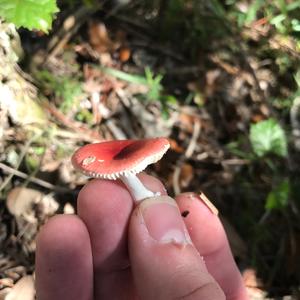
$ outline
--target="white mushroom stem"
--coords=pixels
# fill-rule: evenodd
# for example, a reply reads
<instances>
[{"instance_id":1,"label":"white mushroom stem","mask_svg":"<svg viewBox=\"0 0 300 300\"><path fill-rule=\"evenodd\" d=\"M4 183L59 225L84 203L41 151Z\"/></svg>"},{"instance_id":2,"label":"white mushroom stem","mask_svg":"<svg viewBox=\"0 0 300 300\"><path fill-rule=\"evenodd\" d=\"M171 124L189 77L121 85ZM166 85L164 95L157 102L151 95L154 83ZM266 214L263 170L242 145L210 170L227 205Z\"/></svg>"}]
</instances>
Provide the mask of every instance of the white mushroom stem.
<instances>
[{"instance_id":1,"label":"white mushroom stem","mask_svg":"<svg viewBox=\"0 0 300 300\"><path fill-rule=\"evenodd\" d=\"M160 195L160 193L155 193L147 189L139 179L136 175L131 175L127 176L120 176L120 178L122 181L126 186L130 192L135 201L140 201L146 198L148 198Z\"/></svg>"}]
</instances>

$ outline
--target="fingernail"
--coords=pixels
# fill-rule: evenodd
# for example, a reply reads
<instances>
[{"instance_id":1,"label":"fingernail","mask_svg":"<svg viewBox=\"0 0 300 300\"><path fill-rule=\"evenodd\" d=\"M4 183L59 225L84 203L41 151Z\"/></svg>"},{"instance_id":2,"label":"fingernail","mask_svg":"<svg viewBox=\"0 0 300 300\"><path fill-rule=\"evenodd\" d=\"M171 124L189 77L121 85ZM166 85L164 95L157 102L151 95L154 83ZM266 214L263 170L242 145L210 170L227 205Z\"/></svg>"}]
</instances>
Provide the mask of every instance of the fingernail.
<instances>
[{"instance_id":1,"label":"fingernail","mask_svg":"<svg viewBox=\"0 0 300 300\"><path fill-rule=\"evenodd\" d=\"M206 196L202 191L199 195L199 197L210 210L213 214L218 215L218 210L215 206Z\"/></svg>"},{"instance_id":2,"label":"fingernail","mask_svg":"<svg viewBox=\"0 0 300 300\"><path fill-rule=\"evenodd\" d=\"M145 200L140 204L140 210L142 215L149 234L153 239L161 243L166 243L191 244L191 240L189 236L176 203L173 199L167 196L161 196L157 197L153 197Z\"/></svg>"},{"instance_id":3,"label":"fingernail","mask_svg":"<svg viewBox=\"0 0 300 300\"><path fill-rule=\"evenodd\" d=\"M180 195L183 196L187 197L191 199L200 200L203 204L204 202L205 206L209 209L209 211L215 215L218 215L218 210L212 202L208 199L206 195L202 192L199 194L194 193L190 192L191 193L184 193Z\"/></svg>"}]
</instances>

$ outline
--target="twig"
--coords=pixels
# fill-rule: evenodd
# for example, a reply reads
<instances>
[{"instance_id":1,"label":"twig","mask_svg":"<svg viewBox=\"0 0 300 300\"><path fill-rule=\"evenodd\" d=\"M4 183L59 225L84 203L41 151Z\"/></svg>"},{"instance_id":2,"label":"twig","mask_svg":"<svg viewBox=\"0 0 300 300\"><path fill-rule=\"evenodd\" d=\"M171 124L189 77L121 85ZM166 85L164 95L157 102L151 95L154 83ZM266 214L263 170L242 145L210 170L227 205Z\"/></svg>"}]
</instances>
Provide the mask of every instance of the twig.
<instances>
[{"instance_id":1,"label":"twig","mask_svg":"<svg viewBox=\"0 0 300 300\"><path fill-rule=\"evenodd\" d=\"M50 61L60 53L71 38L78 30L80 28L81 24L77 24L67 32L65 34L61 40L59 40L55 47L54 47L48 55L45 61L46 62Z\"/></svg>"},{"instance_id":2,"label":"twig","mask_svg":"<svg viewBox=\"0 0 300 300\"><path fill-rule=\"evenodd\" d=\"M234 165L232 166L237 165L245 165L250 164L250 160L244 159L233 158L231 159L227 159L222 161L221 163L223 166Z\"/></svg>"},{"instance_id":3,"label":"twig","mask_svg":"<svg viewBox=\"0 0 300 300\"><path fill-rule=\"evenodd\" d=\"M72 192L70 189L55 185L41 179L34 177L30 177L32 176L28 175L25 173L10 167L2 163L0 163L0 168L6 172L11 174L13 176L17 176L21 178L25 179L29 181L45 188L51 190L63 193L68 193Z\"/></svg>"},{"instance_id":4,"label":"twig","mask_svg":"<svg viewBox=\"0 0 300 300\"><path fill-rule=\"evenodd\" d=\"M185 156L186 158L190 158L193 154L197 144L197 141L201 131L201 124L199 120L196 120L194 125L193 130L192 136L190 140L189 144L185 152Z\"/></svg>"},{"instance_id":5,"label":"twig","mask_svg":"<svg viewBox=\"0 0 300 300\"><path fill-rule=\"evenodd\" d=\"M290 110L290 120L292 128L292 133L294 137L294 145L297 150L300 150L300 97L296 97L293 102L292 106Z\"/></svg>"},{"instance_id":6,"label":"twig","mask_svg":"<svg viewBox=\"0 0 300 300\"><path fill-rule=\"evenodd\" d=\"M15 168L18 169L20 166L30 146L41 134L42 133L37 133L39 134L35 134L31 139L30 138L27 142L24 146L24 147L20 155L19 160ZM6 177L6 178L3 182L0 187L0 192L7 186L13 177L14 175L12 172L10 175Z\"/></svg>"},{"instance_id":7,"label":"twig","mask_svg":"<svg viewBox=\"0 0 300 300\"><path fill-rule=\"evenodd\" d=\"M284 51L286 51L292 56L298 59L300 58L300 56L296 49L293 48L285 44L282 43L280 39L276 38L276 36L274 37L270 36L262 30L249 26L246 25L245 28L250 31L254 31L255 32L261 36L265 37L263 38L268 38L268 41L271 47L272 47L272 45L276 46L280 48ZM295 46L296 44L296 42L292 39L291 39L294 44Z\"/></svg>"},{"instance_id":8,"label":"twig","mask_svg":"<svg viewBox=\"0 0 300 300\"><path fill-rule=\"evenodd\" d=\"M111 16L114 17L120 24L120 22L127 23L127 24L140 30L144 32L139 35L142 36L143 36L144 33L146 33L153 36L151 29L152 28L145 23L146 22L141 22L136 18L129 17L125 15L124 15L119 14Z\"/></svg>"},{"instance_id":9,"label":"twig","mask_svg":"<svg viewBox=\"0 0 300 300\"><path fill-rule=\"evenodd\" d=\"M180 176L182 167L185 161L190 158L193 154L195 150L197 143L197 141L201 131L201 124L199 120L195 120L192 136L189 143L188 147L187 147L185 152L179 159L176 164L173 174L173 180L172 182L175 195L179 194L181 193L180 182Z\"/></svg>"},{"instance_id":10,"label":"twig","mask_svg":"<svg viewBox=\"0 0 300 300\"><path fill-rule=\"evenodd\" d=\"M184 58L179 54L174 52L172 49L156 44L152 41L146 41L138 40L140 41L135 41L130 43L130 46L135 47L146 48L148 51L149 49L151 50L162 54L166 56L168 56L178 61L183 62L184 62Z\"/></svg>"},{"instance_id":11,"label":"twig","mask_svg":"<svg viewBox=\"0 0 300 300\"><path fill-rule=\"evenodd\" d=\"M172 77L179 76L177 77L181 76L196 75L203 70L203 68L199 66L191 66L187 65L189 66L184 66L166 67L165 71L167 75L168 74L170 74Z\"/></svg>"},{"instance_id":12,"label":"twig","mask_svg":"<svg viewBox=\"0 0 300 300\"><path fill-rule=\"evenodd\" d=\"M53 105L48 102L45 98L43 102L42 100L42 104L46 110L58 120L65 126L74 130L75 131L82 133L82 139L85 141L89 142L93 141L98 141L103 140L98 132L91 129L87 126L85 124L68 119L66 116Z\"/></svg>"},{"instance_id":13,"label":"twig","mask_svg":"<svg viewBox=\"0 0 300 300\"><path fill-rule=\"evenodd\" d=\"M46 62L50 60L63 50L63 48L86 20L90 17L90 15L96 12L102 5L93 5L92 8L88 6L82 6L76 11L71 15L66 18L62 25L62 27L52 38L48 44L48 50L49 54L47 57Z\"/></svg>"},{"instance_id":14,"label":"twig","mask_svg":"<svg viewBox=\"0 0 300 300\"><path fill-rule=\"evenodd\" d=\"M130 3L130 0L124 0L120 1L116 1L117 3L114 7L107 12L104 18L105 19L107 19L117 14L119 11Z\"/></svg>"},{"instance_id":15,"label":"twig","mask_svg":"<svg viewBox=\"0 0 300 300\"><path fill-rule=\"evenodd\" d=\"M23 185L25 187L27 186L30 181L30 179L36 175L40 169L42 165L42 163L45 157L46 153L46 151L44 151L44 152L41 157L40 157L38 166L36 167L34 171L29 174L27 179L25 181Z\"/></svg>"},{"instance_id":16,"label":"twig","mask_svg":"<svg viewBox=\"0 0 300 300\"><path fill-rule=\"evenodd\" d=\"M107 123L105 123L108 128L115 138L115 139L122 140L127 139L127 137L125 133L117 126L113 120L110 119L105 122Z\"/></svg>"},{"instance_id":17,"label":"twig","mask_svg":"<svg viewBox=\"0 0 300 300\"><path fill-rule=\"evenodd\" d=\"M174 193L175 195L179 195L181 192L180 184L179 182L180 176L182 165L182 161L180 161L175 167L175 169L173 173L173 179L172 181Z\"/></svg>"}]
</instances>

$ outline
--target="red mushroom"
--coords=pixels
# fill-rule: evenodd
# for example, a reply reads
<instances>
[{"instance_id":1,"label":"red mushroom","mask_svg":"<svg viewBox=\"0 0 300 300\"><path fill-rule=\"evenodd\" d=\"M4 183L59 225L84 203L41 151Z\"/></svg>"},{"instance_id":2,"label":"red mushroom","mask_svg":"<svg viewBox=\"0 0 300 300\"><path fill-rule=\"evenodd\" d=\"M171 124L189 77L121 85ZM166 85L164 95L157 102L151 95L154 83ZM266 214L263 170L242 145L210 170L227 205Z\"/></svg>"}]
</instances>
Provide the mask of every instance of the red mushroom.
<instances>
[{"instance_id":1,"label":"red mushroom","mask_svg":"<svg viewBox=\"0 0 300 300\"><path fill-rule=\"evenodd\" d=\"M161 159L168 149L170 145L168 140L165 138L152 138L154 139L134 140L125 140L109 141L86 145L77 150L72 157L72 163L75 169L79 170L86 175L92 177L108 179L112 180L121 179L127 187L135 200L139 201L146 198L155 196L156 194L146 188L138 178L136 174L144 170L148 165L156 162Z\"/></svg>"}]
</instances>

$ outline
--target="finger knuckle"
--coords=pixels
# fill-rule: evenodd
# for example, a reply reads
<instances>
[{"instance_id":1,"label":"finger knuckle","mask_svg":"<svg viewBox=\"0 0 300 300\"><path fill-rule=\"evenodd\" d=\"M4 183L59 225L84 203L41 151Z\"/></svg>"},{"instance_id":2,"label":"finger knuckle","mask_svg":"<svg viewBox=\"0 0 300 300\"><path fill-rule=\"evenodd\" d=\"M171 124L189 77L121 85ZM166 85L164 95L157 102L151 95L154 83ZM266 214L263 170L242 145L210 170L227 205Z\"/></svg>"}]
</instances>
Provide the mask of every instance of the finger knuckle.
<instances>
[{"instance_id":1,"label":"finger knuckle","mask_svg":"<svg viewBox=\"0 0 300 300\"><path fill-rule=\"evenodd\" d=\"M220 287L214 282L207 282L209 283L199 285L189 292L183 295L176 298L176 300L199 300L203 299L208 300L224 300L226 299L224 294Z\"/></svg>"},{"instance_id":2,"label":"finger knuckle","mask_svg":"<svg viewBox=\"0 0 300 300\"><path fill-rule=\"evenodd\" d=\"M171 297L170 299L177 300L192 300L196 299L214 300L225 300L226 298L222 290L212 276L205 272L201 272L198 268L187 268L183 266L179 268L178 267L177 272L174 272L172 280L173 292L175 286L175 292L176 296Z\"/></svg>"}]
</instances>

